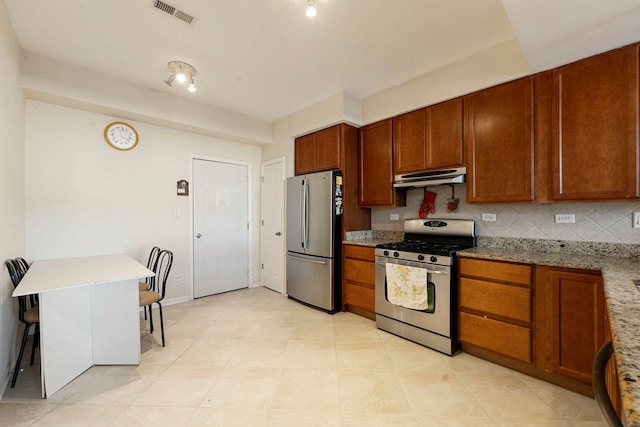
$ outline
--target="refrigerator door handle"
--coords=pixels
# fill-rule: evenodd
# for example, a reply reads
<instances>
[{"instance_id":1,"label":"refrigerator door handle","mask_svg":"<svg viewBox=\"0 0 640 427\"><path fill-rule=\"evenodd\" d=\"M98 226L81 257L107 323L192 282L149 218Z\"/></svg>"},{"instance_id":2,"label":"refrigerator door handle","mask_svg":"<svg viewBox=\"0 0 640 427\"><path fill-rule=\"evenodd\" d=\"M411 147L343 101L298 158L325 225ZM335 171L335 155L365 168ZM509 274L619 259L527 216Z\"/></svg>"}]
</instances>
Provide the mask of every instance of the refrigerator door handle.
<instances>
[{"instance_id":1,"label":"refrigerator door handle","mask_svg":"<svg viewBox=\"0 0 640 427\"><path fill-rule=\"evenodd\" d=\"M300 236L302 241L301 246L303 249L305 246L305 212L304 208L305 202L305 181L303 178L302 182L302 186L300 188L300 196L299 201L300 199L299 215L301 219L300 224Z\"/></svg>"},{"instance_id":2,"label":"refrigerator door handle","mask_svg":"<svg viewBox=\"0 0 640 427\"><path fill-rule=\"evenodd\" d=\"M300 261L317 264L323 265L327 265L327 262L325 261L320 261L312 260L304 258L297 257L292 255L287 255L287 257Z\"/></svg>"},{"instance_id":3,"label":"refrigerator door handle","mask_svg":"<svg viewBox=\"0 0 640 427\"><path fill-rule=\"evenodd\" d=\"M308 221L309 211L309 184L307 179L303 179L303 215L302 219L303 229L303 247L306 248L308 247L309 235L308 237L309 225Z\"/></svg>"}]
</instances>

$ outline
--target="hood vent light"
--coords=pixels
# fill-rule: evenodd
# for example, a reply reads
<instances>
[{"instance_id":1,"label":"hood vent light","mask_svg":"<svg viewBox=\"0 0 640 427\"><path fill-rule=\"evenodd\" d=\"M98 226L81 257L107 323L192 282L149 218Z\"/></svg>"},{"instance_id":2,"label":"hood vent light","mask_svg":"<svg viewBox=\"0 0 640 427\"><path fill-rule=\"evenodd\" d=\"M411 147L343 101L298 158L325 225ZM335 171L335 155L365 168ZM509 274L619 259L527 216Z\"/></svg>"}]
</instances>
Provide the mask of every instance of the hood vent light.
<instances>
[{"instance_id":1,"label":"hood vent light","mask_svg":"<svg viewBox=\"0 0 640 427\"><path fill-rule=\"evenodd\" d=\"M466 181L466 167L461 167L459 168L455 168L443 170L428 171L422 172L399 175L395 175L393 187L396 188L407 188L430 187L442 185L459 184L464 184Z\"/></svg>"},{"instance_id":2,"label":"hood vent light","mask_svg":"<svg viewBox=\"0 0 640 427\"><path fill-rule=\"evenodd\" d=\"M160 0L154 0L154 7L168 14L173 16L178 19L191 25L191 24L195 23L195 17L192 16L182 11L171 5Z\"/></svg>"}]
</instances>

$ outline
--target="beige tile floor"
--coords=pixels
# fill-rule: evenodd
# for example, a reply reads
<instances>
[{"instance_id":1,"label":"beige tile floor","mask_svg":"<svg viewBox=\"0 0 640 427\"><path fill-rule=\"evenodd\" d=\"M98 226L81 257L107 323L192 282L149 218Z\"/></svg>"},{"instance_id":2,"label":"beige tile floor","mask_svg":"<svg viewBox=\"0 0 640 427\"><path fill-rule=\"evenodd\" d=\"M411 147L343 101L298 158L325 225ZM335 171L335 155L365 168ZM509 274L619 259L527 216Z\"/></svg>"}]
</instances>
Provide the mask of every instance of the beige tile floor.
<instances>
[{"instance_id":1,"label":"beige tile floor","mask_svg":"<svg viewBox=\"0 0 640 427\"><path fill-rule=\"evenodd\" d=\"M165 308L167 346L163 349L158 343L159 332L150 337L141 316L142 362L139 366L103 366L91 368L46 401L39 398L39 366L24 364L15 389L7 389L0 403L0 426L71 426L367 426L582 426L604 426L594 400L464 354L448 357L377 329L374 322L350 313L327 314L301 305L263 287L226 293Z\"/></svg>"}]
</instances>

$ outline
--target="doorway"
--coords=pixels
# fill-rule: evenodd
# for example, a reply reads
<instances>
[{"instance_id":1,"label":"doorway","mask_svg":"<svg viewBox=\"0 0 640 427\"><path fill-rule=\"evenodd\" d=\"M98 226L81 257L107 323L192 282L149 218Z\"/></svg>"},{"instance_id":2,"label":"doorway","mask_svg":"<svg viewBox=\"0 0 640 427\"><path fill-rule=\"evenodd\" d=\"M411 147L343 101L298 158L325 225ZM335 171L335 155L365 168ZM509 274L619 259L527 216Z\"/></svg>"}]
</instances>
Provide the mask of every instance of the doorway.
<instances>
[{"instance_id":1,"label":"doorway","mask_svg":"<svg viewBox=\"0 0 640 427\"><path fill-rule=\"evenodd\" d=\"M249 287L249 165L245 163L201 159L195 157L192 161L193 185L192 194L193 214L193 297L196 298Z\"/></svg>"},{"instance_id":2,"label":"doorway","mask_svg":"<svg viewBox=\"0 0 640 427\"><path fill-rule=\"evenodd\" d=\"M284 204L285 182L284 159L280 158L262 164L261 208L261 240L262 244L261 251L262 284L266 287L280 293L285 293L284 265L285 261L284 234Z\"/></svg>"}]
</instances>

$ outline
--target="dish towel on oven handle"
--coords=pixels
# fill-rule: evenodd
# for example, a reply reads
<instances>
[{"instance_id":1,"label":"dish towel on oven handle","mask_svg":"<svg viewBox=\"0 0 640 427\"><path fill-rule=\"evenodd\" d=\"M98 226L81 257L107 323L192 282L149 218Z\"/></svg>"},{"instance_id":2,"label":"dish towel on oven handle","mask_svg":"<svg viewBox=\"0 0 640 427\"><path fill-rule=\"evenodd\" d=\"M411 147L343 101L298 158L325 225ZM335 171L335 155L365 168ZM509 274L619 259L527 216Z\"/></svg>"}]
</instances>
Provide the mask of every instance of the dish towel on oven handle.
<instances>
[{"instance_id":1,"label":"dish towel on oven handle","mask_svg":"<svg viewBox=\"0 0 640 427\"><path fill-rule=\"evenodd\" d=\"M428 281L428 277L427 270L423 268L413 267L391 263L386 263L386 287L387 299L390 303L407 308L433 313L435 304L435 288L434 284Z\"/></svg>"}]
</instances>

